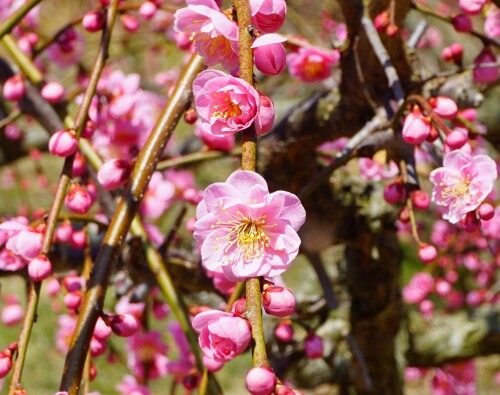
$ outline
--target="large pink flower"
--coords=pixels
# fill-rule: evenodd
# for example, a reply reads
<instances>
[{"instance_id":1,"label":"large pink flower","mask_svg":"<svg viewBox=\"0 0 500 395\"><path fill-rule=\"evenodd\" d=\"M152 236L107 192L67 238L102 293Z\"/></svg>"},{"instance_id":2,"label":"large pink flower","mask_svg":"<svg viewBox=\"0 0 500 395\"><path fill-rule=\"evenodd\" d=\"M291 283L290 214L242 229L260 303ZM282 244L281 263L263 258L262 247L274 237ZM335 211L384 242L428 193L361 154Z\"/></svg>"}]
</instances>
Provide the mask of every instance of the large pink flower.
<instances>
[{"instance_id":1,"label":"large pink flower","mask_svg":"<svg viewBox=\"0 0 500 395\"><path fill-rule=\"evenodd\" d=\"M197 220L194 226L194 237L201 246L202 264L210 271L223 271L228 280L239 281L258 276L272 277L284 273L298 253L300 242L297 232L305 220L305 211L299 199L293 194L283 191L269 193L267 183L258 173L239 170L230 175L226 182L213 184L205 190L203 199L197 207Z\"/></svg>"},{"instance_id":2,"label":"large pink flower","mask_svg":"<svg viewBox=\"0 0 500 395\"><path fill-rule=\"evenodd\" d=\"M237 25L222 13L214 0L187 0L188 7L178 9L174 15L174 27L176 31L190 35L198 52L204 57L207 65L211 66L220 63L230 71L235 70L239 65L238 49L239 31Z\"/></svg>"},{"instance_id":3,"label":"large pink flower","mask_svg":"<svg viewBox=\"0 0 500 395\"><path fill-rule=\"evenodd\" d=\"M197 76L193 83L193 91L195 106L201 121L202 128L214 135L220 135L233 134L250 126L255 119L260 107L260 98L258 92L249 84L243 80L229 75L217 70L205 70Z\"/></svg>"},{"instance_id":4,"label":"large pink flower","mask_svg":"<svg viewBox=\"0 0 500 395\"><path fill-rule=\"evenodd\" d=\"M494 182L497 177L497 171L495 162L486 155L479 155L473 156L461 150L455 150L446 155L443 162L443 167L433 170L430 175L430 179L434 186L432 194L432 199L439 207L443 213L443 218L448 220L451 223L456 223L462 219L466 213L473 211L481 204L492 190Z\"/></svg>"},{"instance_id":5,"label":"large pink flower","mask_svg":"<svg viewBox=\"0 0 500 395\"><path fill-rule=\"evenodd\" d=\"M200 333L199 342L201 348L205 356L215 361L224 363L230 361L246 349L251 339L251 332L249 323L244 319L235 315L232 313L215 310L209 310L200 313L194 317L192 324L194 329Z\"/></svg>"}]
</instances>

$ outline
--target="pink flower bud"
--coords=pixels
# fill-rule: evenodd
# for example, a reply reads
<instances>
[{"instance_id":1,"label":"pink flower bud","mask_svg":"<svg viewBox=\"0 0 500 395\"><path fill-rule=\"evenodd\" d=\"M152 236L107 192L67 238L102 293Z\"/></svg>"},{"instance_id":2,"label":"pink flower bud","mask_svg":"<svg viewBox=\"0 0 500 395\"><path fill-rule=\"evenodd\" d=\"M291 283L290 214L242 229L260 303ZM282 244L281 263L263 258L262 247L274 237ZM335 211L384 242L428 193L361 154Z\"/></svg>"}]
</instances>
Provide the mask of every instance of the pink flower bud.
<instances>
[{"instance_id":1,"label":"pink flower bud","mask_svg":"<svg viewBox=\"0 0 500 395\"><path fill-rule=\"evenodd\" d=\"M99 317L96 323L94 330L93 336L100 340L105 340L111 335L112 331L112 330L105 322L101 317Z\"/></svg>"},{"instance_id":2,"label":"pink flower bud","mask_svg":"<svg viewBox=\"0 0 500 395\"><path fill-rule=\"evenodd\" d=\"M121 337L128 337L134 335L138 330L140 325L138 320L134 316L130 314L119 314L117 315L108 316L107 319L112 330L115 334Z\"/></svg>"},{"instance_id":3,"label":"pink flower bud","mask_svg":"<svg viewBox=\"0 0 500 395\"><path fill-rule=\"evenodd\" d=\"M51 263L48 258L44 255L40 255L37 257L30 261L28 265L28 273L30 277L33 281L41 281L49 277L52 272L52 267Z\"/></svg>"},{"instance_id":4,"label":"pink flower bud","mask_svg":"<svg viewBox=\"0 0 500 395\"><path fill-rule=\"evenodd\" d=\"M231 308L231 312L238 316L242 316L245 312L246 308L246 298L244 297L242 297L233 303L233 304Z\"/></svg>"},{"instance_id":5,"label":"pink flower bud","mask_svg":"<svg viewBox=\"0 0 500 395\"><path fill-rule=\"evenodd\" d=\"M437 256L437 252L436 248L432 245L424 243L422 243L419 247L418 253L418 257L422 263L430 263L435 260Z\"/></svg>"},{"instance_id":6,"label":"pink flower bud","mask_svg":"<svg viewBox=\"0 0 500 395\"><path fill-rule=\"evenodd\" d=\"M71 247L75 249L84 249L87 244L87 238L86 234L84 230L80 230L78 231L74 231L71 238Z\"/></svg>"},{"instance_id":7,"label":"pink flower bud","mask_svg":"<svg viewBox=\"0 0 500 395\"><path fill-rule=\"evenodd\" d=\"M451 22L453 26L457 32L466 33L470 32L472 29L472 21L467 15L461 14L458 15L453 15L451 18Z\"/></svg>"},{"instance_id":8,"label":"pink flower bud","mask_svg":"<svg viewBox=\"0 0 500 395\"><path fill-rule=\"evenodd\" d=\"M45 282L44 290L45 289L49 296L53 297L57 296L60 290L60 285L59 281L55 278L51 278Z\"/></svg>"},{"instance_id":9,"label":"pink flower bud","mask_svg":"<svg viewBox=\"0 0 500 395\"><path fill-rule=\"evenodd\" d=\"M222 362L215 361L215 360L205 355L204 354L202 358L203 364L207 369L208 371L212 372L212 373L220 370L224 365L224 363Z\"/></svg>"},{"instance_id":10,"label":"pink flower bud","mask_svg":"<svg viewBox=\"0 0 500 395\"><path fill-rule=\"evenodd\" d=\"M375 27L378 32L385 32L390 23L390 15L388 11L383 11L375 16L373 23Z\"/></svg>"},{"instance_id":11,"label":"pink flower bud","mask_svg":"<svg viewBox=\"0 0 500 395\"><path fill-rule=\"evenodd\" d=\"M21 322L24 316L24 311L21 305L17 303L11 303L13 304L8 304L2 309L1 316L1 321L4 325L9 326L14 326Z\"/></svg>"},{"instance_id":12,"label":"pink flower bud","mask_svg":"<svg viewBox=\"0 0 500 395\"><path fill-rule=\"evenodd\" d=\"M472 307L476 307L480 305L484 300L484 293L480 290L473 290L466 294L466 304Z\"/></svg>"},{"instance_id":13,"label":"pink flower bud","mask_svg":"<svg viewBox=\"0 0 500 395\"><path fill-rule=\"evenodd\" d=\"M279 30L284 22L287 9L285 0L250 0L250 5L252 20L252 24L264 33L273 33Z\"/></svg>"},{"instance_id":14,"label":"pink flower bud","mask_svg":"<svg viewBox=\"0 0 500 395\"><path fill-rule=\"evenodd\" d=\"M139 29L140 25L140 23L138 19L133 15L129 14L122 14L120 17L120 21L125 29L129 32L135 32Z\"/></svg>"},{"instance_id":15,"label":"pink flower bud","mask_svg":"<svg viewBox=\"0 0 500 395\"><path fill-rule=\"evenodd\" d=\"M131 164L128 160L120 159L114 159L106 162L100 167L97 175L97 179L104 189L108 190L112 190L126 184L132 168Z\"/></svg>"},{"instance_id":16,"label":"pink flower bud","mask_svg":"<svg viewBox=\"0 0 500 395\"><path fill-rule=\"evenodd\" d=\"M96 12L90 12L84 15L82 22L82 25L87 31L92 32L96 32L102 29L104 25L105 17L104 13L100 11Z\"/></svg>"},{"instance_id":17,"label":"pink flower bud","mask_svg":"<svg viewBox=\"0 0 500 395\"><path fill-rule=\"evenodd\" d=\"M474 60L475 67L473 70L473 80L477 83L489 83L494 81L498 78L499 74L499 70L498 65L494 65L483 67L483 65L491 63L496 63L497 60L495 55L489 47L485 47Z\"/></svg>"},{"instance_id":18,"label":"pink flower bud","mask_svg":"<svg viewBox=\"0 0 500 395\"><path fill-rule=\"evenodd\" d=\"M480 219L484 221L488 221L492 219L494 217L495 213L495 209L491 204L487 203L482 203L477 210L477 213Z\"/></svg>"},{"instance_id":19,"label":"pink flower bud","mask_svg":"<svg viewBox=\"0 0 500 395\"><path fill-rule=\"evenodd\" d=\"M6 376L7 376L11 369L12 365L12 354L11 352L8 348L7 350L0 352L0 379L5 377Z\"/></svg>"},{"instance_id":20,"label":"pink flower bud","mask_svg":"<svg viewBox=\"0 0 500 395\"><path fill-rule=\"evenodd\" d=\"M453 119L456 117L458 110L456 103L451 98L443 96L437 96L439 97L434 97L429 100L429 102L433 108L436 114L445 119Z\"/></svg>"},{"instance_id":21,"label":"pink flower bud","mask_svg":"<svg viewBox=\"0 0 500 395\"><path fill-rule=\"evenodd\" d=\"M184 114L184 121L188 124L195 124L195 123L198 118L196 111L192 108L189 108Z\"/></svg>"},{"instance_id":22,"label":"pink flower bud","mask_svg":"<svg viewBox=\"0 0 500 395\"><path fill-rule=\"evenodd\" d=\"M199 121L195 125L195 132L196 136L202 140L210 149L225 152L227 152L234 148L235 144L235 139L234 135L229 134L223 135L215 135L206 130Z\"/></svg>"},{"instance_id":23,"label":"pink flower bud","mask_svg":"<svg viewBox=\"0 0 500 395\"><path fill-rule=\"evenodd\" d=\"M324 347L322 338L314 333L310 333L306 338L304 344L306 357L310 359L314 359L321 358L323 355Z\"/></svg>"},{"instance_id":24,"label":"pink flower bud","mask_svg":"<svg viewBox=\"0 0 500 395\"><path fill-rule=\"evenodd\" d=\"M292 325L290 321L288 320L284 320L278 324L274 331L275 337L280 341L284 343L286 343L290 342L293 338L294 334L294 330Z\"/></svg>"},{"instance_id":25,"label":"pink flower bud","mask_svg":"<svg viewBox=\"0 0 500 395\"><path fill-rule=\"evenodd\" d=\"M50 103L55 104L59 103L63 99L65 92L64 88L60 83L56 82L50 82L45 84L41 90L41 96Z\"/></svg>"},{"instance_id":26,"label":"pink flower bud","mask_svg":"<svg viewBox=\"0 0 500 395\"><path fill-rule=\"evenodd\" d=\"M276 387L275 391L275 395L297 395L302 394L286 386L279 384Z\"/></svg>"},{"instance_id":27,"label":"pink flower bud","mask_svg":"<svg viewBox=\"0 0 500 395\"><path fill-rule=\"evenodd\" d=\"M263 306L265 311L269 314L278 317L285 317L291 315L295 312L296 307L296 303L295 298L293 294L290 289L272 285L264 289L263 296Z\"/></svg>"},{"instance_id":28,"label":"pink flower bud","mask_svg":"<svg viewBox=\"0 0 500 395\"><path fill-rule=\"evenodd\" d=\"M155 14L158 8L156 4L155 3L150 1L145 1L147 2L142 3L139 9L139 14L143 19L148 20L152 18Z\"/></svg>"},{"instance_id":29,"label":"pink flower bud","mask_svg":"<svg viewBox=\"0 0 500 395\"><path fill-rule=\"evenodd\" d=\"M466 214L461 220L460 223L461 228L464 230L469 233L473 233L477 231L481 226L481 222L479 218L477 218L475 210L467 213Z\"/></svg>"},{"instance_id":30,"label":"pink flower bud","mask_svg":"<svg viewBox=\"0 0 500 395\"><path fill-rule=\"evenodd\" d=\"M286 54L285 49L282 44L287 39L277 34L266 34L257 38L252 45L254 56L255 65L259 71L265 74L272 75L276 75L282 72L286 65Z\"/></svg>"},{"instance_id":31,"label":"pink flower bud","mask_svg":"<svg viewBox=\"0 0 500 395\"><path fill-rule=\"evenodd\" d=\"M411 195L412 203L415 208L421 210L426 210L429 208L431 199L430 198L430 197L425 191L421 190L415 190Z\"/></svg>"},{"instance_id":32,"label":"pink flower bud","mask_svg":"<svg viewBox=\"0 0 500 395\"><path fill-rule=\"evenodd\" d=\"M90 120L88 120L83 128L81 137L89 139L92 137L95 131L95 123Z\"/></svg>"},{"instance_id":33,"label":"pink flower bud","mask_svg":"<svg viewBox=\"0 0 500 395\"><path fill-rule=\"evenodd\" d=\"M259 137L269 132L272 128L274 123L275 115L274 104L270 98L264 95L260 95L260 103L261 103L259 111L255 120L255 125L257 136Z\"/></svg>"},{"instance_id":34,"label":"pink flower bud","mask_svg":"<svg viewBox=\"0 0 500 395\"><path fill-rule=\"evenodd\" d=\"M82 186L77 184L73 184L65 200L66 207L71 211L80 214L86 214L93 202L91 197L87 189Z\"/></svg>"},{"instance_id":35,"label":"pink flower bud","mask_svg":"<svg viewBox=\"0 0 500 395\"><path fill-rule=\"evenodd\" d=\"M82 294L79 290L74 292L70 292L65 295L63 299L64 305L70 310L77 310L81 306L82 298Z\"/></svg>"},{"instance_id":36,"label":"pink flower bud","mask_svg":"<svg viewBox=\"0 0 500 395\"><path fill-rule=\"evenodd\" d=\"M249 370L246 376L246 386L251 395L268 395L272 394L277 383L277 379L274 373L271 368L265 366L263 367L255 367Z\"/></svg>"},{"instance_id":37,"label":"pink flower bud","mask_svg":"<svg viewBox=\"0 0 500 395\"><path fill-rule=\"evenodd\" d=\"M429 118L424 116L419 108L415 107L405 118L403 125L402 134L403 138L407 143L416 145L424 142L429 135L431 130L431 123Z\"/></svg>"},{"instance_id":38,"label":"pink flower bud","mask_svg":"<svg viewBox=\"0 0 500 395\"><path fill-rule=\"evenodd\" d=\"M463 46L458 43L454 43L449 46L444 48L441 54L442 59L448 62L452 62L458 65L461 65L462 61L463 53Z\"/></svg>"},{"instance_id":39,"label":"pink flower bud","mask_svg":"<svg viewBox=\"0 0 500 395\"><path fill-rule=\"evenodd\" d=\"M75 134L73 130L59 130L52 135L49 141L49 145L48 147L51 154L61 157L67 157L75 153L78 147L78 142Z\"/></svg>"},{"instance_id":40,"label":"pink flower bud","mask_svg":"<svg viewBox=\"0 0 500 395\"><path fill-rule=\"evenodd\" d=\"M86 160L84 156L77 151L75 157L73 161L72 172L72 176L75 177L81 177L86 174Z\"/></svg>"},{"instance_id":41,"label":"pink flower bud","mask_svg":"<svg viewBox=\"0 0 500 395\"><path fill-rule=\"evenodd\" d=\"M75 274L70 274L63 278L62 283L67 292L71 292L80 291L82 287L82 281L81 277L80 277Z\"/></svg>"},{"instance_id":42,"label":"pink flower bud","mask_svg":"<svg viewBox=\"0 0 500 395\"><path fill-rule=\"evenodd\" d=\"M404 184L400 181L396 181L389 184L385 187L383 192L383 196L386 202L390 204L398 204L404 200L405 196L405 189Z\"/></svg>"},{"instance_id":43,"label":"pink flower bud","mask_svg":"<svg viewBox=\"0 0 500 395\"><path fill-rule=\"evenodd\" d=\"M399 31L399 27L398 26L394 24L390 24L387 28L385 32L388 37L395 37Z\"/></svg>"},{"instance_id":44,"label":"pink flower bud","mask_svg":"<svg viewBox=\"0 0 500 395\"><path fill-rule=\"evenodd\" d=\"M56 240L62 243L68 243L70 242L73 231L73 229L70 221L63 221L56 229L55 234Z\"/></svg>"},{"instance_id":45,"label":"pink flower bud","mask_svg":"<svg viewBox=\"0 0 500 395\"><path fill-rule=\"evenodd\" d=\"M459 6L462 11L466 14L469 15L476 15L480 13L484 6L486 2L486 0L459 0Z\"/></svg>"},{"instance_id":46,"label":"pink flower bud","mask_svg":"<svg viewBox=\"0 0 500 395\"><path fill-rule=\"evenodd\" d=\"M467 143L468 139L467 131L462 129L463 128L457 128L453 130L446 136L446 140L445 142L448 147L452 150L459 149L465 145Z\"/></svg>"},{"instance_id":47,"label":"pink flower bud","mask_svg":"<svg viewBox=\"0 0 500 395\"><path fill-rule=\"evenodd\" d=\"M435 291L437 295L441 296L445 296L449 294L451 292L452 288L451 284L447 281L443 279L437 279L435 283Z\"/></svg>"},{"instance_id":48,"label":"pink flower bud","mask_svg":"<svg viewBox=\"0 0 500 395\"><path fill-rule=\"evenodd\" d=\"M170 310L167 304L157 299L154 299L153 302L152 311L154 316L157 320L161 320L166 318L169 314Z\"/></svg>"},{"instance_id":49,"label":"pink flower bud","mask_svg":"<svg viewBox=\"0 0 500 395\"><path fill-rule=\"evenodd\" d=\"M24 97L25 93L25 85L23 77L19 75L15 75L5 80L3 87L3 96L5 100L12 101L19 101Z\"/></svg>"}]
</instances>

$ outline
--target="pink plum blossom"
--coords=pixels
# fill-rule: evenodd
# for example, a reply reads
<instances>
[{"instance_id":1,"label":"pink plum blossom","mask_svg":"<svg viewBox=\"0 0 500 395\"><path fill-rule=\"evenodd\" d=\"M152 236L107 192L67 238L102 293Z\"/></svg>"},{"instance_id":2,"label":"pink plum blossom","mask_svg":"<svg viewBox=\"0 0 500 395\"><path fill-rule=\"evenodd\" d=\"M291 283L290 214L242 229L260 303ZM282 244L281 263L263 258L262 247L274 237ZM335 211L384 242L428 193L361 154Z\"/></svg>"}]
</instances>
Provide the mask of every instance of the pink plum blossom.
<instances>
[{"instance_id":1,"label":"pink plum blossom","mask_svg":"<svg viewBox=\"0 0 500 395\"><path fill-rule=\"evenodd\" d=\"M409 283L404 287L403 292L403 298L407 303L416 304L422 302L429 294L433 290L434 284L434 280L432 276L428 273L424 272L419 272L413 276Z\"/></svg>"},{"instance_id":2,"label":"pink plum blossom","mask_svg":"<svg viewBox=\"0 0 500 395\"><path fill-rule=\"evenodd\" d=\"M61 157L65 157L69 156L73 154L77 151L78 147L78 141L75 132L72 130L59 130L52 135L49 141L49 151L54 155Z\"/></svg>"},{"instance_id":3,"label":"pink plum blossom","mask_svg":"<svg viewBox=\"0 0 500 395\"><path fill-rule=\"evenodd\" d=\"M488 37L494 39L500 36L500 8L496 7L491 3L487 10L484 25L484 31Z\"/></svg>"},{"instance_id":4,"label":"pink plum blossom","mask_svg":"<svg viewBox=\"0 0 500 395\"><path fill-rule=\"evenodd\" d=\"M128 365L135 376L141 379L145 378L147 373L149 379L155 379L160 377L164 377L167 373L167 368L168 358L166 357L168 348L160 332L156 331L150 331L146 332L141 332L129 337L127 346L128 354Z\"/></svg>"},{"instance_id":5,"label":"pink plum blossom","mask_svg":"<svg viewBox=\"0 0 500 395\"><path fill-rule=\"evenodd\" d=\"M215 135L233 134L247 128L252 124L256 117L260 107L260 98L258 92L249 84L243 80L229 75L217 70L205 70L197 76L193 83L193 87L194 103L200 119L202 128Z\"/></svg>"},{"instance_id":6,"label":"pink plum blossom","mask_svg":"<svg viewBox=\"0 0 500 395\"><path fill-rule=\"evenodd\" d=\"M275 118L275 114L274 103L269 97L264 95L260 95L260 103L261 103L259 111L255 120L255 127L257 136L259 137L271 131L274 123Z\"/></svg>"},{"instance_id":7,"label":"pink plum blossom","mask_svg":"<svg viewBox=\"0 0 500 395\"><path fill-rule=\"evenodd\" d=\"M231 313L214 310L209 310L200 313L195 316L192 322L193 327L199 334L199 343L204 355L218 362L224 363L230 361L245 350L250 343L251 337L250 325L246 320Z\"/></svg>"},{"instance_id":8,"label":"pink plum blossom","mask_svg":"<svg viewBox=\"0 0 500 395\"><path fill-rule=\"evenodd\" d=\"M191 374L195 368L195 358L191 351L191 349L187 340L186 336L179 323L174 321L168 324L168 330L172 337L173 341L177 348L176 352L178 356L176 360L169 359L167 363L167 370L169 374L173 375L177 382L182 382L183 379Z\"/></svg>"},{"instance_id":9,"label":"pink plum blossom","mask_svg":"<svg viewBox=\"0 0 500 395\"><path fill-rule=\"evenodd\" d=\"M296 52L288 55L288 67L291 75L306 83L318 82L328 78L331 74L331 68L337 65L340 58L340 54L338 50L328 50L330 51L309 47L302 47Z\"/></svg>"},{"instance_id":10,"label":"pink plum blossom","mask_svg":"<svg viewBox=\"0 0 500 395\"><path fill-rule=\"evenodd\" d=\"M238 45L239 33L238 26L224 14L219 11L219 7L214 0L187 0L187 6L176 11L174 15L174 29L178 32L190 35L196 49L205 59L206 65L211 66L221 63L227 70L231 71L237 68L239 63L238 52Z\"/></svg>"},{"instance_id":11,"label":"pink plum blossom","mask_svg":"<svg viewBox=\"0 0 500 395\"><path fill-rule=\"evenodd\" d=\"M284 317L292 315L295 311L296 307L296 303L294 295L290 289L274 285L268 287L264 289L263 296L263 306L266 312L271 315L278 317Z\"/></svg>"},{"instance_id":12,"label":"pink plum blossom","mask_svg":"<svg viewBox=\"0 0 500 395\"><path fill-rule=\"evenodd\" d=\"M485 199L493 189L493 184L497 176L497 170L495 162L486 155L479 155L473 156L460 150L455 150L446 155L443 162L443 166L434 170L430 173L430 179L434 186L431 199L440 209L443 213L443 218L454 224L460 221L466 214L475 210Z\"/></svg>"},{"instance_id":13,"label":"pink plum blossom","mask_svg":"<svg viewBox=\"0 0 500 395\"><path fill-rule=\"evenodd\" d=\"M212 271L223 271L228 280L238 281L257 276L273 277L284 272L298 253L300 242L297 232L305 220L305 211L299 199L293 194L283 191L269 193L267 184L263 177L252 171L236 171L230 175L226 182L212 184L204 191L204 198L197 207L197 221L194 228L194 238L201 245L202 263L204 267Z\"/></svg>"},{"instance_id":14,"label":"pink plum blossom","mask_svg":"<svg viewBox=\"0 0 500 395\"><path fill-rule=\"evenodd\" d=\"M28 267L28 273L30 277L33 281L41 281L49 277L52 272L52 265L48 258L44 255L40 255L29 262Z\"/></svg>"},{"instance_id":15,"label":"pink plum blossom","mask_svg":"<svg viewBox=\"0 0 500 395\"><path fill-rule=\"evenodd\" d=\"M152 176L143 200L140 207L140 212L145 216L149 218L156 219L160 217L170 205L175 195L175 187L171 181L166 180L163 174L159 172L154 172Z\"/></svg>"},{"instance_id":16,"label":"pink plum blossom","mask_svg":"<svg viewBox=\"0 0 500 395\"><path fill-rule=\"evenodd\" d=\"M260 30L264 33L274 33L281 27L285 19L287 8L285 0L250 0L250 6L252 19L252 23Z\"/></svg>"},{"instance_id":17,"label":"pink plum blossom","mask_svg":"<svg viewBox=\"0 0 500 395\"><path fill-rule=\"evenodd\" d=\"M65 92L64 87L60 83L56 82L48 82L41 90L41 96L50 103L55 104L59 103L63 99Z\"/></svg>"},{"instance_id":18,"label":"pink plum blossom","mask_svg":"<svg viewBox=\"0 0 500 395\"><path fill-rule=\"evenodd\" d=\"M419 108L416 105L411 112L405 117L403 125L402 134L403 138L407 143L416 145L424 142L431 133L432 125L429 118L424 116Z\"/></svg>"}]
</instances>

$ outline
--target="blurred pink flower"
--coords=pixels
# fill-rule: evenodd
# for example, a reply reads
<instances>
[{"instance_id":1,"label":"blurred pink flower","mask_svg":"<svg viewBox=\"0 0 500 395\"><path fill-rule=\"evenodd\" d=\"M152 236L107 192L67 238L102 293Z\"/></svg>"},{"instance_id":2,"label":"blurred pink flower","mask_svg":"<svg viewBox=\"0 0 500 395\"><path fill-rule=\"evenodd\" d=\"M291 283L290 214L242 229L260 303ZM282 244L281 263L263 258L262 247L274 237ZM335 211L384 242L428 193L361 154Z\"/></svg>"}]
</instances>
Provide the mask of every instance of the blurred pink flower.
<instances>
[{"instance_id":1,"label":"blurred pink flower","mask_svg":"<svg viewBox=\"0 0 500 395\"><path fill-rule=\"evenodd\" d=\"M239 35L238 26L224 14L219 11L219 7L214 0L187 0L187 6L176 11L174 15L174 28L176 31L190 35L198 52L204 57L207 65L211 66L221 63L227 70L231 71L237 68L239 63L238 52L238 43Z\"/></svg>"},{"instance_id":2,"label":"blurred pink flower","mask_svg":"<svg viewBox=\"0 0 500 395\"><path fill-rule=\"evenodd\" d=\"M484 31L488 37L494 39L500 36L500 8L497 7L491 2L486 13L486 17L484 23Z\"/></svg>"},{"instance_id":3,"label":"blurred pink flower","mask_svg":"<svg viewBox=\"0 0 500 395\"><path fill-rule=\"evenodd\" d=\"M419 272L414 275L411 279L409 283L404 287L403 292L403 298L407 303L416 304L422 302L433 289L434 285L434 280L432 276L428 273L424 272Z\"/></svg>"},{"instance_id":4,"label":"blurred pink flower","mask_svg":"<svg viewBox=\"0 0 500 395\"><path fill-rule=\"evenodd\" d=\"M497 170L495 162L486 155L479 155L473 156L460 150L455 150L446 155L443 162L443 166L434 170L430 173L430 179L434 186L432 194L432 201L438 205L443 214L443 218L447 220L451 223L457 223L469 212L474 211L484 200L493 189L493 184L497 176Z\"/></svg>"},{"instance_id":5,"label":"blurred pink flower","mask_svg":"<svg viewBox=\"0 0 500 395\"><path fill-rule=\"evenodd\" d=\"M157 219L163 214L170 205L175 194L175 188L172 182L164 179L164 175L159 172L154 172L152 176L140 207L141 214L152 219Z\"/></svg>"},{"instance_id":6,"label":"blurred pink flower","mask_svg":"<svg viewBox=\"0 0 500 395\"><path fill-rule=\"evenodd\" d=\"M252 18L252 22L256 28L260 30L264 33L274 33L281 27L285 19L287 8L285 0L250 0L250 6Z\"/></svg>"},{"instance_id":7,"label":"blurred pink flower","mask_svg":"<svg viewBox=\"0 0 500 395\"><path fill-rule=\"evenodd\" d=\"M229 75L223 72L215 70L205 70L197 76L193 83L193 93L195 106L201 121L201 126L208 132L217 135L233 134L249 127L255 119L259 110L260 104L260 100L258 92L249 84L243 80Z\"/></svg>"},{"instance_id":8,"label":"blurred pink flower","mask_svg":"<svg viewBox=\"0 0 500 395\"><path fill-rule=\"evenodd\" d=\"M489 47L485 47L477 56L474 60L475 67L473 70L473 80L478 83L489 83L494 81L498 78L500 73L498 65L494 64L497 62L497 58L494 52Z\"/></svg>"},{"instance_id":9,"label":"blurred pink flower","mask_svg":"<svg viewBox=\"0 0 500 395\"><path fill-rule=\"evenodd\" d=\"M340 54L338 50L323 50L315 48L302 47L296 52L288 55L288 66L290 74L302 81L309 83L322 81L331 75L331 68L337 65L340 58Z\"/></svg>"},{"instance_id":10,"label":"blurred pink flower","mask_svg":"<svg viewBox=\"0 0 500 395\"><path fill-rule=\"evenodd\" d=\"M263 177L252 171L237 171L230 175L226 182L212 184L204 191L204 198L197 207L197 221L195 225L194 238L201 245L202 265L211 271L220 271L221 266L227 280L238 281L257 276L273 277L284 272L298 253L300 242L297 232L305 220L305 211L299 199L293 194L283 191L269 193L267 184Z\"/></svg>"},{"instance_id":11,"label":"blurred pink flower","mask_svg":"<svg viewBox=\"0 0 500 395\"><path fill-rule=\"evenodd\" d=\"M433 395L476 395L475 372L475 367L473 359L468 361L451 364L447 364L435 370L434 376L432 379L432 391Z\"/></svg>"},{"instance_id":12,"label":"blurred pink flower","mask_svg":"<svg viewBox=\"0 0 500 395\"><path fill-rule=\"evenodd\" d=\"M130 375L125 375L122 380L115 388L120 392L121 395L150 395L151 393L147 387L137 382L136 378Z\"/></svg>"},{"instance_id":13,"label":"blurred pink flower","mask_svg":"<svg viewBox=\"0 0 500 395\"><path fill-rule=\"evenodd\" d=\"M185 334L182 329L179 323L174 321L168 324L168 329L176 346L176 353L178 356L176 360L169 359L167 363L167 369L168 373L174 375L176 382L182 382L183 378L191 374L196 367L194 354L193 355Z\"/></svg>"},{"instance_id":14,"label":"blurred pink flower","mask_svg":"<svg viewBox=\"0 0 500 395\"><path fill-rule=\"evenodd\" d=\"M161 333L157 331L148 331L139 333L128 338L128 342L127 347L128 351L128 366L137 378L144 379L147 372L149 379L155 379L160 377L164 377L167 373L167 368L168 358L166 357L168 348L164 341Z\"/></svg>"},{"instance_id":15,"label":"blurred pink flower","mask_svg":"<svg viewBox=\"0 0 500 395\"><path fill-rule=\"evenodd\" d=\"M251 336L250 325L246 320L231 313L214 310L209 310L200 313L194 317L192 324L194 329L200 333L199 342L201 348L205 356L218 362L224 363L230 361L245 350L250 342Z\"/></svg>"}]
</instances>

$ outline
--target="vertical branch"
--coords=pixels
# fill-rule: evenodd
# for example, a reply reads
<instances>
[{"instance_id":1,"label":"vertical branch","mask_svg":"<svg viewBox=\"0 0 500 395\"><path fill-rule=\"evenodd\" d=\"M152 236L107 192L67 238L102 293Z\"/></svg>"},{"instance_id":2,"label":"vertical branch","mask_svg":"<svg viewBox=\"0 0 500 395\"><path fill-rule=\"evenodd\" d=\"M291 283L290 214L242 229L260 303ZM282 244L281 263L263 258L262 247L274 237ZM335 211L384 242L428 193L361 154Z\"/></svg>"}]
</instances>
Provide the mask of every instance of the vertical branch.
<instances>
[{"instance_id":1,"label":"vertical branch","mask_svg":"<svg viewBox=\"0 0 500 395\"><path fill-rule=\"evenodd\" d=\"M118 0L113 0L109 9L108 9L107 22L103 32L101 41L94 68L87 88L85 93L83 102L79 110L76 121L77 129L77 136L79 139L85 120L86 122L87 113L108 53L108 49L116 15ZM28 307L18 341L18 352L14 367L10 385L9 394L13 394L20 385L21 378L32 328L35 321L41 285L41 282L31 283L29 294ZM53 202L49 211L42 243L40 254L46 257L49 253L58 219L71 179L72 168L75 154L73 154L65 159L65 160ZM16 53L18 50L17 46L12 46L10 41L11 37L6 36L7 42L9 46L9 51Z\"/></svg>"},{"instance_id":2,"label":"vertical branch","mask_svg":"<svg viewBox=\"0 0 500 395\"><path fill-rule=\"evenodd\" d=\"M130 184L121 199L107 231L96 259L93 272L89 282L89 286L83 301L81 311L66 359L60 390L67 391L72 395L76 395L79 390L85 356L88 350L95 323L101 312L113 265L117 260L133 219L141 202L158 159L191 98L191 86L194 79L203 67L202 58L195 54L186 66L176 85L174 91L162 111L147 141L138 156L132 174Z\"/></svg>"},{"instance_id":3,"label":"vertical branch","mask_svg":"<svg viewBox=\"0 0 500 395\"><path fill-rule=\"evenodd\" d=\"M263 329L262 316L261 283L260 278L253 278L246 281L246 314L252 329L252 337L255 343L253 353L253 362L254 366L269 366L266 350ZM251 47L252 43L252 38L248 28L251 26L251 17L250 8L248 0L235 0L234 3L237 15L239 28L240 72L240 78L253 85L254 81L253 74L253 56ZM255 126L252 126L243 132L242 157L242 170L256 171L256 140Z\"/></svg>"}]
</instances>

